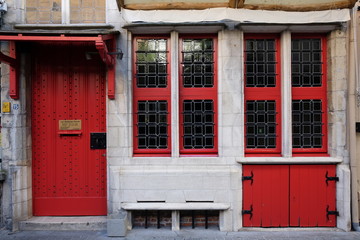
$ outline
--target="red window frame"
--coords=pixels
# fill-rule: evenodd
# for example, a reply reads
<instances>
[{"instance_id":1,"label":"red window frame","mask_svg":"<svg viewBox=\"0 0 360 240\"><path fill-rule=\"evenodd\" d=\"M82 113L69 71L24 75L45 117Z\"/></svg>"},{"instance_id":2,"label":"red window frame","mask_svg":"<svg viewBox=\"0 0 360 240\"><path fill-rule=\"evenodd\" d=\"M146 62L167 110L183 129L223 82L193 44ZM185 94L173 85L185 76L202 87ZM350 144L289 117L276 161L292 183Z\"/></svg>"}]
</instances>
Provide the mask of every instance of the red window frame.
<instances>
[{"instance_id":1,"label":"red window frame","mask_svg":"<svg viewBox=\"0 0 360 240\"><path fill-rule=\"evenodd\" d=\"M198 156L200 154L207 155L217 155L218 151L218 119L217 86L218 82L217 77L217 70L218 72L217 61L218 55L217 51L217 47L218 43L216 35L208 34L202 35L181 35L179 39L179 113L180 129L179 134L180 138L179 142L180 152L181 155L191 155L193 154ZM182 63L183 61L182 53L183 49L183 40L188 39L209 39L213 39L213 58L214 62L213 71L214 76L213 81L213 87L199 88L189 88L183 87L182 81L183 65ZM183 138L184 134L184 127L183 123L184 119L183 112L184 111L183 104L184 100L213 100L214 120L214 147L205 149L188 149L184 148Z\"/></svg>"},{"instance_id":2,"label":"red window frame","mask_svg":"<svg viewBox=\"0 0 360 240\"><path fill-rule=\"evenodd\" d=\"M245 154L247 156L259 156L263 155L268 156L281 156L281 94L281 56L280 39L279 35L273 34L245 34L244 37L244 112L245 110L244 119L245 123L244 132ZM275 41L276 52L275 56L276 68L275 66L276 76L276 87L246 87L246 40L251 39L274 39ZM246 104L248 100L261 100L259 101L270 100L275 101L276 107L276 148L247 148L246 129Z\"/></svg>"},{"instance_id":3,"label":"red window frame","mask_svg":"<svg viewBox=\"0 0 360 240\"><path fill-rule=\"evenodd\" d=\"M169 35L158 35L154 36L150 35L138 35L133 38L132 59L133 99L133 151L134 155L139 156L171 156L171 66L170 39ZM136 64L137 39L167 39L167 61L168 63L166 68L167 70L167 86L164 88L143 88L137 87L136 82L136 75L137 71ZM147 100L152 101L159 100L157 101L166 100L168 108L167 123L168 123L167 130L168 135L167 142L167 149L139 149L137 136L138 130L138 121L137 117L138 107L137 102L143 100Z\"/></svg>"},{"instance_id":4,"label":"red window frame","mask_svg":"<svg viewBox=\"0 0 360 240\"><path fill-rule=\"evenodd\" d=\"M292 100L307 100L318 99L322 100L322 118L323 122L322 129L322 142L323 144L321 148L292 148L292 151L295 156L308 155L315 155L328 156L328 136L327 123L328 125L327 114L328 111L327 106L327 40L325 35L319 34L294 34L291 39L321 39L322 59L322 85L319 87L292 87Z\"/></svg>"}]
</instances>

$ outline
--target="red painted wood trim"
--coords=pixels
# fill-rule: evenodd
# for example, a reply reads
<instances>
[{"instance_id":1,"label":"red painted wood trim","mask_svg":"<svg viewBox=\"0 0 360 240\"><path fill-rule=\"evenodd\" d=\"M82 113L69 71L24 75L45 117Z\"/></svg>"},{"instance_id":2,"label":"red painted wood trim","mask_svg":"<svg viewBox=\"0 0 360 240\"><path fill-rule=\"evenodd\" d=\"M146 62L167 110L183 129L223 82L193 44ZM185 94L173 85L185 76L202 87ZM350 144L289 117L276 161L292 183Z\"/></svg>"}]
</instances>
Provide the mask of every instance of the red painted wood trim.
<instances>
[{"instance_id":1,"label":"red painted wood trim","mask_svg":"<svg viewBox=\"0 0 360 240\"><path fill-rule=\"evenodd\" d=\"M115 98L115 91L116 85L115 87L116 70L116 66L115 55L111 55L112 57L112 65L110 66L108 66L107 72L108 90L108 98L112 100L116 99ZM106 36L102 36L103 40L107 40L107 38L109 38L111 47L111 51L115 51L116 49L116 41L114 37L112 36Z\"/></svg>"},{"instance_id":2,"label":"red painted wood trim","mask_svg":"<svg viewBox=\"0 0 360 240\"><path fill-rule=\"evenodd\" d=\"M139 35L134 37L133 41L132 56L133 56L132 63L132 72L133 94L133 152L134 156L139 157L144 157L142 156L151 157L163 157L170 156L171 152L171 108L171 64L170 41L170 37L167 35ZM136 41L139 39L167 39L167 62L168 60L167 69L167 86L164 88L138 88L136 85L136 56L137 46ZM167 115L168 128L167 126L168 136L167 143L168 147L165 149L138 149L137 134L138 130L137 123L137 102L140 100L166 100L168 104L168 117Z\"/></svg>"},{"instance_id":3,"label":"red painted wood trim","mask_svg":"<svg viewBox=\"0 0 360 240\"><path fill-rule=\"evenodd\" d=\"M18 74L16 58L16 52L15 41L42 41L81 42L94 42L96 47L99 52L101 58L108 67L108 71L107 75L108 79L108 99L115 99L115 71L116 73L115 64L115 55L108 55L108 48L105 41L110 41L112 51L115 51L116 47L116 43L114 35L110 34L106 35L100 35L95 37L67 36L62 34L59 36L25 36L21 34L16 35L0 35L0 41L9 41L10 47L10 56L7 56L0 51L0 60L5 63L10 64L10 91L9 96L14 99L19 99L18 86Z\"/></svg>"},{"instance_id":4,"label":"red painted wood trim","mask_svg":"<svg viewBox=\"0 0 360 240\"><path fill-rule=\"evenodd\" d=\"M16 65L16 58L11 57L6 55L1 52L0 53L0 61L7 64L14 66Z\"/></svg>"},{"instance_id":5,"label":"red painted wood trim","mask_svg":"<svg viewBox=\"0 0 360 240\"><path fill-rule=\"evenodd\" d=\"M10 74L9 79L10 77L9 84L9 94L12 99L19 99L19 92L18 73L18 67L16 63L14 65L10 65ZM9 41L10 55L11 58L16 60L16 46L15 41Z\"/></svg>"},{"instance_id":6,"label":"red painted wood trim","mask_svg":"<svg viewBox=\"0 0 360 240\"><path fill-rule=\"evenodd\" d=\"M292 87L292 100L309 99L322 99L322 112L323 110L322 116L323 122L322 131L323 135L322 140L323 144L322 148L293 148L293 154L309 154L313 153L315 154L322 153L326 154L328 151L328 123L327 116L328 118L327 97L327 41L325 35L317 34L308 34L300 35L296 34L291 37L294 39L310 39L319 38L321 39L322 57L323 66L322 67L322 87Z\"/></svg>"},{"instance_id":7,"label":"red painted wood trim","mask_svg":"<svg viewBox=\"0 0 360 240\"><path fill-rule=\"evenodd\" d=\"M59 36L28 36L21 34L17 34L19 35L0 35L0 40L3 41L57 41L80 42L97 41L101 41L110 40L106 37L103 37L102 35L94 37L72 36L66 36L62 34ZM112 36L114 35L109 35L110 38L114 37Z\"/></svg>"},{"instance_id":8,"label":"red painted wood trim","mask_svg":"<svg viewBox=\"0 0 360 240\"><path fill-rule=\"evenodd\" d=\"M188 34L184 34L180 36L179 43L179 108L179 126L180 131L179 138L180 154L183 156L193 155L198 156L202 155L203 156L215 156L218 152L218 99L217 95L218 77L218 42L217 35L211 34L194 35ZM210 88L187 88L183 87L181 75L182 75L183 69L181 65L182 59L182 41L185 39L205 39L209 38L213 39L214 53L213 52L214 66L214 86ZM185 100L201 100L204 99L208 99L213 100L214 104L214 147L211 149L185 149L184 146L182 137L184 136L184 129L182 124L183 120L183 106L182 102Z\"/></svg>"},{"instance_id":9,"label":"red painted wood trim","mask_svg":"<svg viewBox=\"0 0 360 240\"><path fill-rule=\"evenodd\" d=\"M244 98L244 109L246 109L246 100L274 100L276 104L276 124L277 122L276 131L276 148L246 148L245 144L245 154L250 157L253 156L259 156L255 154L258 154L272 156L275 154L281 154L281 131L282 127L281 122L281 114L282 110L281 103L281 52L280 39L279 35L275 34L246 34L244 37L244 63L246 62L245 48L246 46L246 40L251 39L275 39L276 55L276 87L246 87L245 77L246 75L246 65L244 64ZM244 139L246 145L246 125L244 131ZM245 115L245 124L246 122L246 113Z\"/></svg>"}]
</instances>

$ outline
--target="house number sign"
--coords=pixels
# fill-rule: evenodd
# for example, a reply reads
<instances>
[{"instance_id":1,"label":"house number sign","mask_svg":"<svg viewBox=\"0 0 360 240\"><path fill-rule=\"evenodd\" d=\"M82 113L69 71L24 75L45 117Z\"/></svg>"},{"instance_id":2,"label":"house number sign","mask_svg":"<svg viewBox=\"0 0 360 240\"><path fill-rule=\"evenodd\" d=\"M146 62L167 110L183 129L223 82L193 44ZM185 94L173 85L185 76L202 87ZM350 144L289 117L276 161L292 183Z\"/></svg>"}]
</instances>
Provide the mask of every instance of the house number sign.
<instances>
[{"instance_id":1,"label":"house number sign","mask_svg":"<svg viewBox=\"0 0 360 240\"><path fill-rule=\"evenodd\" d=\"M59 130L81 130L81 120L59 120Z\"/></svg>"}]
</instances>

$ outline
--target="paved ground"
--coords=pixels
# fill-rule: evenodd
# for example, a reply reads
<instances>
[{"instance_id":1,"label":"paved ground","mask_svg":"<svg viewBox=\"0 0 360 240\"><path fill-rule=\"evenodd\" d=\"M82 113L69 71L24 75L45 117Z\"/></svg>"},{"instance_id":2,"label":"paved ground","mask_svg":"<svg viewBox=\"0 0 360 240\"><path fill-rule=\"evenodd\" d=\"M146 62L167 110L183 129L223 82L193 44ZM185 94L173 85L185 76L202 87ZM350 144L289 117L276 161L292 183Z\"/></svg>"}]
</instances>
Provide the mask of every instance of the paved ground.
<instances>
[{"instance_id":1,"label":"paved ground","mask_svg":"<svg viewBox=\"0 0 360 240\"><path fill-rule=\"evenodd\" d=\"M0 239L3 240L82 240L115 240L119 239L130 240L201 240L205 239L216 240L249 240L287 240L291 239L298 240L360 240L360 232L346 232L330 230L320 230L316 231L308 230L292 230L252 231L230 232L221 232L217 230L183 230L175 232L167 229L134 229L128 233L126 237L122 238L112 237L107 237L106 231L26 231L11 233L4 230L0 232Z\"/></svg>"}]
</instances>

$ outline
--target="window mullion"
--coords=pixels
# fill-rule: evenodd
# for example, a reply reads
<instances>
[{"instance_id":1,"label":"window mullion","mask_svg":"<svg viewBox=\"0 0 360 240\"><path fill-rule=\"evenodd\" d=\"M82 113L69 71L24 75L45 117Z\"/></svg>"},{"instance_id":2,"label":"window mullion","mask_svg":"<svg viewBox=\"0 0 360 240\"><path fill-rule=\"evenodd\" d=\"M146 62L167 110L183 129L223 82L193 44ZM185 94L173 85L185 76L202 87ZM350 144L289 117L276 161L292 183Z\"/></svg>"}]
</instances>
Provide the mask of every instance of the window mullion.
<instances>
[{"instance_id":1,"label":"window mullion","mask_svg":"<svg viewBox=\"0 0 360 240\"><path fill-rule=\"evenodd\" d=\"M179 67L178 69L179 63L179 36L178 32L171 32L170 46L170 50L172 54L171 57L171 76L170 78L172 83L171 86L171 96L172 112L171 116L172 136L171 143L172 141L172 157L179 157L179 103Z\"/></svg>"},{"instance_id":2,"label":"window mullion","mask_svg":"<svg viewBox=\"0 0 360 240\"><path fill-rule=\"evenodd\" d=\"M70 0L62 0L61 4L62 8L61 6L62 16L62 24L70 24Z\"/></svg>"},{"instance_id":3,"label":"window mullion","mask_svg":"<svg viewBox=\"0 0 360 240\"><path fill-rule=\"evenodd\" d=\"M284 31L281 35L281 63L282 69L281 74L282 84L281 82L282 88L282 147L282 155L285 157L292 157L292 111L291 107L292 97L291 89L292 91L291 82L291 31Z\"/></svg>"}]
</instances>

